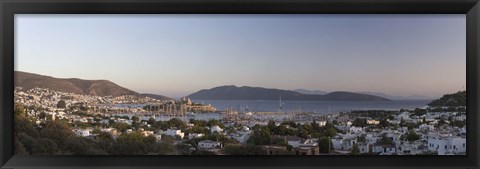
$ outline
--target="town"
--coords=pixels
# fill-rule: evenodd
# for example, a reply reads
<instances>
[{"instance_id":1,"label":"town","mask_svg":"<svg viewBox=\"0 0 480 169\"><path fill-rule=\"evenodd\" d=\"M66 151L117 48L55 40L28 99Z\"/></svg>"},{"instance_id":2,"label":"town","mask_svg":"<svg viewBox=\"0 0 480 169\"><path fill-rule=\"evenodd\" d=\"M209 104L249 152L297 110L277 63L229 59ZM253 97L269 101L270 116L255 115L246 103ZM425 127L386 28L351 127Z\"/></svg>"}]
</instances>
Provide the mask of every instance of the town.
<instances>
[{"instance_id":1,"label":"town","mask_svg":"<svg viewBox=\"0 0 480 169\"><path fill-rule=\"evenodd\" d=\"M348 112L335 112L324 114L309 112L253 112L246 109L238 110L234 109L218 110L214 106L195 103L185 97L178 100L159 100L147 97L127 96L114 97L110 96L103 97L60 92L42 88L24 90L20 87L15 87L15 145L17 154L133 155L466 155L466 106L428 106L411 110L356 110Z\"/></svg>"}]
</instances>

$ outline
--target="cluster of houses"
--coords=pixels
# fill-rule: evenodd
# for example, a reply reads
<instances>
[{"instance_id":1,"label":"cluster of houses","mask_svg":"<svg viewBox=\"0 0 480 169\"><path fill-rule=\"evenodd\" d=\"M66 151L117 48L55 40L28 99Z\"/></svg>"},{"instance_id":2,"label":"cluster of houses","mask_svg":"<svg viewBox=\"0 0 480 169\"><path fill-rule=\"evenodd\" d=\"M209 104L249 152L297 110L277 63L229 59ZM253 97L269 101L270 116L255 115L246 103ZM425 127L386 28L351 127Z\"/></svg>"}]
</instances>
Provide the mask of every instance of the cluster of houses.
<instances>
[{"instance_id":1,"label":"cluster of houses","mask_svg":"<svg viewBox=\"0 0 480 169\"><path fill-rule=\"evenodd\" d=\"M386 120L392 124L399 124L402 120L408 123L419 123L418 127L413 128L409 130L408 127L400 127L396 128L390 127L380 128L356 127L348 120L345 122L335 126L340 133L330 139L334 153L342 154L346 154L350 153L356 144L361 154L397 155L411 155L426 154L449 155L459 155L466 154L466 127L453 127L450 125L437 126L441 118L446 119L465 120L465 114L460 114L457 112L443 112L427 113L421 116L415 116L408 112L402 112L391 120ZM409 141L405 138L411 131L418 135L418 139ZM366 124L373 125L380 124L380 120L368 119ZM389 140L387 143L379 141L385 137Z\"/></svg>"},{"instance_id":2,"label":"cluster of houses","mask_svg":"<svg viewBox=\"0 0 480 169\"><path fill-rule=\"evenodd\" d=\"M372 118L366 119L367 128L353 125L353 119L347 115L342 115L335 113L322 120L315 120L316 125L323 126L335 119L336 123L335 127L339 132L333 137L329 139L331 147L319 147L318 139L314 138L308 139L291 136L281 136L297 155L319 155L319 149L329 149L331 154L348 154L358 147L359 154L400 155L435 154L442 155L457 155L466 154L466 127L453 127L449 125L438 126L439 121L447 119L462 121L466 119L465 112L428 112L420 116L405 111L387 120L391 124L409 123L418 124L414 128L400 127L370 127L380 125L380 119ZM25 91L17 87L15 91L15 103L20 103L29 107L38 107L42 108L41 112L33 110L27 111L28 115L38 117L37 124L49 120L66 119L71 122L91 123L97 121L107 124L111 121L132 125L132 119L113 116L107 119L97 119L92 116L85 116L74 114L72 109L59 108L57 104L60 100L64 100L67 108L78 103L89 106L89 110L97 111L97 106L90 106L100 103L116 104L138 102L135 97L127 96L113 97L109 96L105 97L73 94L60 92L47 89L36 88ZM164 131L150 131L140 128L136 130L126 129L125 133L140 132L145 136L154 136L159 142L164 134L181 140L190 139L200 140L197 145L199 149L210 151L220 150L224 147L223 143L216 140L201 139L206 135L202 133L186 133L180 129L171 128ZM246 144L253 132L248 126L256 124L267 125L268 118L261 120L255 120L254 114L245 114L244 126L240 129L228 132L220 126L212 126L208 128L211 133L220 133L231 139L237 140L239 144ZM74 127L73 131L77 136L94 138L98 135L93 128ZM181 102L195 109L201 110L216 111L209 105L205 106L194 104L187 98L182 98ZM97 129L111 134L115 138L123 134L118 129L111 127L107 128ZM272 145L263 147L268 153L273 155L278 150L284 150L286 147ZM418 139L408 141L405 136L412 132L418 134ZM126 111L146 111L141 107L128 107ZM107 111L117 111L112 107L102 107ZM190 122L187 127L195 127ZM148 99L140 101L157 101ZM151 126L144 122L149 129ZM300 123L308 122L304 119ZM40 116L40 112L45 115Z\"/></svg>"}]
</instances>

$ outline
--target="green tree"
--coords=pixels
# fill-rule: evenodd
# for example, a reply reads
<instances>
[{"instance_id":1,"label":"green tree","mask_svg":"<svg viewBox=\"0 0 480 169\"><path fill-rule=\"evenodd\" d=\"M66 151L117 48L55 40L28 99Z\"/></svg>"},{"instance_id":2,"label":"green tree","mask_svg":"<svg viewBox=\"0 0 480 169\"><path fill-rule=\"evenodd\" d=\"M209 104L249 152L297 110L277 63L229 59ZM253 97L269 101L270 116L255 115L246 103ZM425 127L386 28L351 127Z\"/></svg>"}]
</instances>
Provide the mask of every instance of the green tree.
<instances>
[{"instance_id":1,"label":"green tree","mask_svg":"<svg viewBox=\"0 0 480 169\"><path fill-rule=\"evenodd\" d=\"M208 121L207 125L211 127L212 126L218 125L219 127L224 128L226 127L220 122L221 121L214 119L212 119Z\"/></svg>"},{"instance_id":2,"label":"green tree","mask_svg":"<svg viewBox=\"0 0 480 169\"><path fill-rule=\"evenodd\" d=\"M321 137L321 139L320 137L318 141L319 145L319 148L321 153L328 153L330 152L329 148L331 148L331 142L329 138L330 137Z\"/></svg>"},{"instance_id":3,"label":"green tree","mask_svg":"<svg viewBox=\"0 0 480 169\"><path fill-rule=\"evenodd\" d=\"M154 125L156 121L154 118L150 117L147 122L147 124Z\"/></svg>"},{"instance_id":4,"label":"green tree","mask_svg":"<svg viewBox=\"0 0 480 169\"><path fill-rule=\"evenodd\" d=\"M388 135L384 134L383 134L381 139L376 142L379 144L385 145L389 145L393 144L393 140L386 136Z\"/></svg>"},{"instance_id":5,"label":"green tree","mask_svg":"<svg viewBox=\"0 0 480 169\"><path fill-rule=\"evenodd\" d=\"M360 127L365 127L367 125L366 120L367 119L364 119L356 118L352 123L353 126Z\"/></svg>"},{"instance_id":6,"label":"green tree","mask_svg":"<svg viewBox=\"0 0 480 169\"><path fill-rule=\"evenodd\" d=\"M332 128L328 128L326 131L326 134L324 134L328 137L332 137L336 135L337 134L337 130L335 128L331 127Z\"/></svg>"},{"instance_id":7,"label":"green tree","mask_svg":"<svg viewBox=\"0 0 480 169\"><path fill-rule=\"evenodd\" d=\"M170 119L167 123L167 125L170 127L174 127L178 129L186 129L187 126L186 123L181 120L177 118L174 118Z\"/></svg>"},{"instance_id":8,"label":"green tree","mask_svg":"<svg viewBox=\"0 0 480 169\"><path fill-rule=\"evenodd\" d=\"M360 155L360 150L358 144L354 144L352 147L351 154L354 155Z\"/></svg>"},{"instance_id":9,"label":"green tree","mask_svg":"<svg viewBox=\"0 0 480 169\"><path fill-rule=\"evenodd\" d=\"M66 102L64 100L60 100L57 104L57 108L66 108Z\"/></svg>"},{"instance_id":10,"label":"green tree","mask_svg":"<svg viewBox=\"0 0 480 169\"><path fill-rule=\"evenodd\" d=\"M249 138L247 142L250 144L257 145L267 145L271 143L271 137L270 132L267 127L254 127L254 129L253 133Z\"/></svg>"},{"instance_id":11,"label":"green tree","mask_svg":"<svg viewBox=\"0 0 480 169\"><path fill-rule=\"evenodd\" d=\"M51 139L56 143L57 143L60 148L63 148L66 141L69 137L73 136L73 132L72 130L65 121L57 120L55 121L48 121L40 132L42 137Z\"/></svg>"},{"instance_id":12,"label":"green tree","mask_svg":"<svg viewBox=\"0 0 480 169\"><path fill-rule=\"evenodd\" d=\"M129 125L125 123L116 123L112 126L115 128L119 131L122 132L124 132L128 129L130 129L130 125Z\"/></svg>"},{"instance_id":13,"label":"green tree","mask_svg":"<svg viewBox=\"0 0 480 169\"><path fill-rule=\"evenodd\" d=\"M407 140L410 141L415 141L420 139L420 136L414 132L413 130L411 131L407 134Z\"/></svg>"}]
</instances>

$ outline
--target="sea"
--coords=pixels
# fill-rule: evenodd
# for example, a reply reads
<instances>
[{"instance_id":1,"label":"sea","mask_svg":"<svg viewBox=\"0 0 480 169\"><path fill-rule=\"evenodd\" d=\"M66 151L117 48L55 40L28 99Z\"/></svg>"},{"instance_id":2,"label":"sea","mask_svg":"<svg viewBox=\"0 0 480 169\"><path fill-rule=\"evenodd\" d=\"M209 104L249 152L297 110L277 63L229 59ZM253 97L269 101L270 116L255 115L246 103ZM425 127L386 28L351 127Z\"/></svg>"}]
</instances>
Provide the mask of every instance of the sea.
<instances>
[{"instance_id":1,"label":"sea","mask_svg":"<svg viewBox=\"0 0 480 169\"><path fill-rule=\"evenodd\" d=\"M432 100L403 100L381 101L295 101L283 100L281 105L280 101L266 100L254 100L256 101L248 100L192 100L193 102L206 104L210 104L220 110L232 109L237 111L268 112L276 112L280 111L285 112L304 112L325 113L348 112L354 110L394 110L407 109L424 108Z\"/></svg>"},{"instance_id":2,"label":"sea","mask_svg":"<svg viewBox=\"0 0 480 169\"><path fill-rule=\"evenodd\" d=\"M423 108L432 100L403 100L381 101L292 101L286 100L282 101L281 108L280 110L280 101L264 100L254 100L256 101L248 100L191 100L194 102L204 104L209 104L215 107L219 111L224 111L229 109L240 112L311 112L321 114L344 112L349 112L353 110L393 110ZM209 113L196 113L194 117L182 116L184 117L177 117L161 115L154 116L156 121L167 121L173 118L179 118L184 121L187 121L191 118L201 120L222 119L223 114L213 112ZM128 107L132 108L136 107L141 108L146 104L118 104L114 107ZM135 114L128 113L123 114L117 114L114 116L128 116L131 118ZM147 120L152 116L144 115L139 117L142 120Z\"/></svg>"}]
</instances>

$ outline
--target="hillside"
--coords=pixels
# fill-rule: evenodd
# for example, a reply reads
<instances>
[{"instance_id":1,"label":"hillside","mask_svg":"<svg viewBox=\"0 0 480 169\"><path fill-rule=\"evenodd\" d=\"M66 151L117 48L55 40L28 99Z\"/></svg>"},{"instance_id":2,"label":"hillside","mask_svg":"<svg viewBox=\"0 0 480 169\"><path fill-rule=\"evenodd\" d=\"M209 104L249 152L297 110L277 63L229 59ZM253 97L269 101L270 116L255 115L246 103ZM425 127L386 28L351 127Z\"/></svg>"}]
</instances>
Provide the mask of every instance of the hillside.
<instances>
[{"instance_id":1,"label":"hillside","mask_svg":"<svg viewBox=\"0 0 480 169\"><path fill-rule=\"evenodd\" d=\"M223 100L278 100L280 96L286 100L309 100L332 101L390 101L388 99L381 97L370 95L339 91L337 92L333 92L323 95L304 94L297 92L289 90L272 89L257 87L251 87L247 86L239 87L231 85L229 86L223 86L217 87L210 89L204 89L190 95L186 97L193 99Z\"/></svg>"},{"instance_id":2,"label":"hillside","mask_svg":"<svg viewBox=\"0 0 480 169\"><path fill-rule=\"evenodd\" d=\"M295 89L297 90L293 90L293 91L303 94L308 94L323 95L329 93L327 92L318 90L314 90L300 89Z\"/></svg>"},{"instance_id":3,"label":"hillside","mask_svg":"<svg viewBox=\"0 0 480 169\"><path fill-rule=\"evenodd\" d=\"M153 98L159 100L175 100L175 99L161 95L154 94L144 93L139 95L141 95L141 96Z\"/></svg>"},{"instance_id":4,"label":"hillside","mask_svg":"<svg viewBox=\"0 0 480 169\"><path fill-rule=\"evenodd\" d=\"M134 95L140 96L142 95L136 92L120 86L110 81L106 80L86 80L74 78L58 78L30 73L25 72L15 71L15 86L21 87L25 90L27 90L38 87L41 88L46 88L58 91L78 94L98 96L111 96ZM155 96L155 98L169 98L164 96L158 95L154 95L150 94L149 96Z\"/></svg>"},{"instance_id":5,"label":"hillside","mask_svg":"<svg viewBox=\"0 0 480 169\"><path fill-rule=\"evenodd\" d=\"M466 91L459 91L459 92L451 94L447 94L443 95L440 99L434 100L427 105L434 107L451 106L466 106Z\"/></svg>"}]
</instances>

